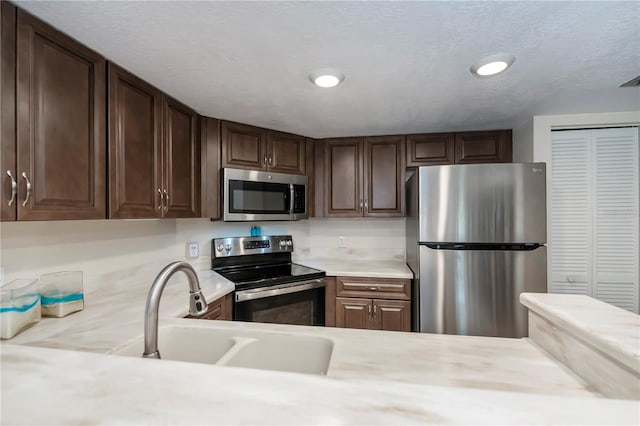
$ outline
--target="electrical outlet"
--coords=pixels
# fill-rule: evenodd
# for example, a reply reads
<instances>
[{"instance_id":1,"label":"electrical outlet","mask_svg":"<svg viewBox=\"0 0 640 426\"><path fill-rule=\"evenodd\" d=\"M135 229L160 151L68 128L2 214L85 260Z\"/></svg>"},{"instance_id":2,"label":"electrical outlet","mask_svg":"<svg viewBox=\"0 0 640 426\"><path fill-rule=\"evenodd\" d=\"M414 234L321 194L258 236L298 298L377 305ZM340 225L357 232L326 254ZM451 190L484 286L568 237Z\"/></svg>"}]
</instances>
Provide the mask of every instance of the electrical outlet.
<instances>
[{"instance_id":1,"label":"electrical outlet","mask_svg":"<svg viewBox=\"0 0 640 426\"><path fill-rule=\"evenodd\" d=\"M346 238L343 236L339 236L338 239L338 247L345 248L346 246Z\"/></svg>"},{"instance_id":2,"label":"electrical outlet","mask_svg":"<svg viewBox=\"0 0 640 426\"><path fill-rule=\"evenodd\" d=\"M187 242L186 245L186 257L189 258L198 258L199 256L199 244L196 242Z\"/></svg>"}]
</instances>

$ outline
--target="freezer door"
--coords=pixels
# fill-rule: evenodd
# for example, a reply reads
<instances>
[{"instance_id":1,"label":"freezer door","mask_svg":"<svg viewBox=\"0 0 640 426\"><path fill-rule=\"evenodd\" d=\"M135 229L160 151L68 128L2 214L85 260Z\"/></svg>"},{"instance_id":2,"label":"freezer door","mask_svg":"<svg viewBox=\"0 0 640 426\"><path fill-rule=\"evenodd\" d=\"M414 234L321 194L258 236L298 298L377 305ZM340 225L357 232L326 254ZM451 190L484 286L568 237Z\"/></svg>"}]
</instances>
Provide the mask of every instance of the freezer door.
<instances>
[{"instance_id":1,"label":"freezer door","mask_svg":"<svg viewBox=\"0 0 640 426\"><path fill-rule=\"evenodd\" d=\"M422 167L418 169L419 179L419 241L426 242L493 243L546 243L546 165L542 163L522 163L520 164L489 164Z\"/></svg>"},{"instance_id":2,"label":"freezer door","mask_svg":"<svg viewBox=\"0 0 640 426\"><path fill-rule=\"evenodd\" d=\"M419 301L419 331L429 333L508 337L520 337L527 336L527 309L519 303L519 295L523 292L546 292L546 247L542 246L530 251L484 250L438 250L420 244L419 249L420 258Z\"/></svg>"}]
</instances>

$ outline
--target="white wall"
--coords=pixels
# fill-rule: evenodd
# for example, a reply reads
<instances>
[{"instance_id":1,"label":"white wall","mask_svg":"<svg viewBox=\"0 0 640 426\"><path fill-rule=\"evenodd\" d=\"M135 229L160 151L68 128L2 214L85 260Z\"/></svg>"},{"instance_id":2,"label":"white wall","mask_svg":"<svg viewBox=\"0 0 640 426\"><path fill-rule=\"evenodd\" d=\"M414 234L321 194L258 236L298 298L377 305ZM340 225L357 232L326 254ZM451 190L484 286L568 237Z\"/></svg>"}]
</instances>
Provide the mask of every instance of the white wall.
<instances>
[{"instance_id":1,"label":"white wall","mask_svg":"<svg viewBox=\"0 0 640 426\"><path fill-rule=\"evenodd\" d=\"M162 264L174 259L176 227L176 220L90 220L82 221L4 222L0 224L0 267L3 273L2 282L7 282L16 278L36 278L43 273L67 270L83 270L85 288L98 285L99 277L105 274L153 264ZM152 280L154 271L150 271L148 279Z\"/></svg>"},{"instance_id":2,"label":"white wall","mask_svg":"<svg viewBox=\"0 0 640 426\"><path fill-rule=\"evenodd\" d=\"M518 163L525 162L533 162L533 118L531 118L513 128L512 139L513 137L513 161Z\"/></svg>"}]
</instances>

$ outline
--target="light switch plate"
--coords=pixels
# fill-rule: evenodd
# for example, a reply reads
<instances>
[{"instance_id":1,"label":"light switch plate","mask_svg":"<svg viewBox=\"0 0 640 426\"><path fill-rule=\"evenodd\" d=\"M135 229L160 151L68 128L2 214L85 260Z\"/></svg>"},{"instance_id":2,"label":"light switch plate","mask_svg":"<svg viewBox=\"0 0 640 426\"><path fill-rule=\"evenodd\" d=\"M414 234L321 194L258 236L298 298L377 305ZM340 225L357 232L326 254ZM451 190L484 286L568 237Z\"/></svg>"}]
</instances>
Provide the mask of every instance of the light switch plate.
<instances>
[{"instance_id":1,"label":"light switch plate","mask_svg":"<svg viewBox=\"0 0 640 426\"><path fill-rule=\"evenodd\" d=\"M186 245L186 257L189 258L198 258L199 256L199 244L196 242L187 242Z\"/></svg>"}]
</instances>

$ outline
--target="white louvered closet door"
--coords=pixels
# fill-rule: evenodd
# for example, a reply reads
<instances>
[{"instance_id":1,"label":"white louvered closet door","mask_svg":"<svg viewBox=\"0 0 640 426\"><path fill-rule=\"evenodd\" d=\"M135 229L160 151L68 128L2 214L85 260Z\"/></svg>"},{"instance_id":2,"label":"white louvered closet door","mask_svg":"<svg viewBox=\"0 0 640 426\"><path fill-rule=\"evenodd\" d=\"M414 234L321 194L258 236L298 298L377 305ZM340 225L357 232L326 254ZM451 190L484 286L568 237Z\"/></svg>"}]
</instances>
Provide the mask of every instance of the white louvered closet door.
<instances>
[{"instance_id":1,"label":"white louvered closet door","mask_svg":"<svg viewBox=\"0 0 640 426\"><path fill-rule=\"evenodd\" d=\"M592 131L592 140L594 151L595 174L594 179L594 191L595 205L593 231L594 247L594 269L593 296L597 298L633 312L638 312L638 243L639 225L638 206L639 200L638 185L638 128L622 128L620 129L600 129Z\"/></svg>"},{"instance_id":2,"label":"white louvered closet door","mask_svg":"<svg viewBox=\"0 0 640 426\"><path fill-rule=\"evenodd\" d=\"M550 257L549 261L551 266L550 291L556 293L564 293L591 294L592 236L590 229L592 229L591 166L592 161L591 150L591 134L589 130L580 130L576 131L553 131L552 146L551 188L551 232Z\"/></svg>"},{"instance_id":3,"label":"white louvered closet door","mask_svg":"<svg viewBox=\"0 0 640 426\"><path fill-rule=\"evenodd\" d=\"M550 292L586 294L628 310L638 312L639 217L639 173L638 128L613 128L552 132L551 196L551 237L550 258L551 272Z\"/></svg>"}]
</instances>

